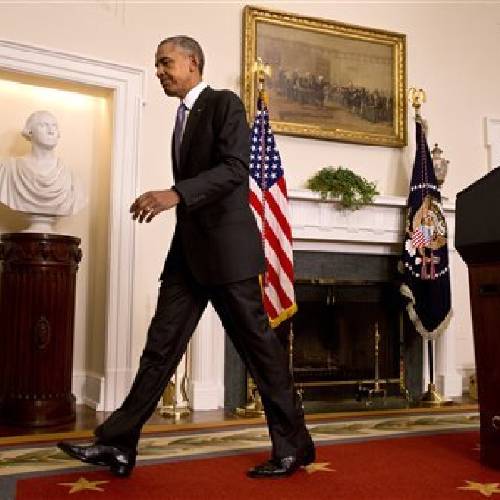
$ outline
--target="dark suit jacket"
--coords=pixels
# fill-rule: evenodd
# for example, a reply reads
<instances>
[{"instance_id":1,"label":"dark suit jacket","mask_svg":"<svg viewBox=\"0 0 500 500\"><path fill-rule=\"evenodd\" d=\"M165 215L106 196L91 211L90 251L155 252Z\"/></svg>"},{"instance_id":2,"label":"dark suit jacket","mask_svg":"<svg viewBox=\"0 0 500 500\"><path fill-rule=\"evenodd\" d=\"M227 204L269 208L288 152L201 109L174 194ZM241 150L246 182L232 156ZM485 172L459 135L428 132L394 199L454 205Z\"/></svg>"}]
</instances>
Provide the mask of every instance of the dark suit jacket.
<instances>
[{"instance_id":1,"label":"dark suit jacket","mask_svg":"<svg viewBox=\"0 0 500 500\"><path fill-rule=\"evenodd\" d=\"M261 235L248 202L250 136L243 104L233 92L226 90L217 91L208 87L203 90L191 109L185 126L180 155L180 165L176 165L172 146L172 153L175 183L174 188L179 194L182 201L177 207L177 222L173 240L165 264L165 272L185 262L198 282L207 285L223 284L243 280L257 275L264 271L264 259Z\"/></svg>"}]
</instances>

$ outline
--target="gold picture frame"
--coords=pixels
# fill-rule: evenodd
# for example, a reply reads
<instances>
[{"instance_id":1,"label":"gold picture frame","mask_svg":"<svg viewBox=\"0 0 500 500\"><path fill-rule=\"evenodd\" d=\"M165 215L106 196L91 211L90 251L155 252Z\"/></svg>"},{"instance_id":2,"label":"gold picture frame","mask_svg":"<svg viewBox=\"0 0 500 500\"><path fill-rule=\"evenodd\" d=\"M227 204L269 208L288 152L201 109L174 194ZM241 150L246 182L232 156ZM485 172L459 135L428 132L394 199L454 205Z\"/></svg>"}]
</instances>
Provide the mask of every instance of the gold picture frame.
<instances>
[{"instance_id":1,"label":"gold picture frame","mask_svg":"<svg viewBox=\"0 0 500 500\"><path fill-rule=\"evenodd\" d=\"M407 143L406 72L406 38L404 34L254 7L246 6L244 10L243 45L242 92L250 123L254 119L257 93L257 83L253 65L259 56L271 69L271 76L267 78L266 85L272 129L276 133L296 136L381 146L404 147Z\"/></svg>"}]
</instances>

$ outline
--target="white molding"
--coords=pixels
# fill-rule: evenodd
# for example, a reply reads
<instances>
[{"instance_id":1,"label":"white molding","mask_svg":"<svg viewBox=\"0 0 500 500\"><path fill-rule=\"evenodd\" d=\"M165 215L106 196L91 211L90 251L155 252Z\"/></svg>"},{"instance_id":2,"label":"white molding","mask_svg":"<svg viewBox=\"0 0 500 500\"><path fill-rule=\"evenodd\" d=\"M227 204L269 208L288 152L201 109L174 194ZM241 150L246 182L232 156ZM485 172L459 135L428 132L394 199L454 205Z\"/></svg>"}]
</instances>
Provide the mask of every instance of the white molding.
<instances>
[{"instance_id":1,"label":"white molding","mask_svg":"<svg viewBox=\"0 0 500 500\"><path fill-rule=\"evenodd\" d=\"M6 40L0 40L0 69L95 86L113 91L113 127L110 186L110 203L106 319L105 378L101 407L107 411L115 409L125 396L131 381L131 366L134 258L135 239L133 222L124 208L136 195L141 117L141 109L144 103L145 81L145 71L140 68L103 61L83 56Z\"/></svg>"},{"instance_id":2,"label":"white molding","mask_svg":"<svg viewBox=\"0 0 500 500\"><path fill-rule=\"evenodd\" d=\"M86 372L78 370L73 370L72 377L72 392L76 399L76 404L83 404L84 398L85 387L86 377Z\"/></svg>"},{"instance_id":3,"label":"white molding","mask_svg":"<svg viewBox=\"0 0 500 500\"><path fill-rule=\"evenodd\" d=\"M492 169L500 166L500 118L485 117L485 144L488 149L488 170L492 170Z\"/></svg>"},{"instance_id":4,"label":"white molding","mask_svg":"<svg viewBox=\"0 0 500 500\"><path fill-rule=\"evenodd\" d=\"M394 196L376 196L371 204L363 206L358 210L349 210L341 209L338 202L334 200L322 200L319 194L307 190L291 189L288 193L290 201L293 239L294 250L341 251L349 253L398 254L401 250L405 220L405 209L407 202L406 198ZM445 201L443 206L447 219L454 216L455 207L453 202ZM450 242L453 242L454 230L454 223L450 229Z\"/></svg>"},{"instance_id":5,"label":"white molding","mask_svg":"<svg viewBox=\"0 0 500 500\"><path fill-rule=\"evenodd\" d=\"M90 407L98 411L103 411L103 402L102 397L104 393L104 377L93 372L79 371L73 371L72 384L72 391L76 398L76 404L82 404Z\"/></svg>"}]
</instances>

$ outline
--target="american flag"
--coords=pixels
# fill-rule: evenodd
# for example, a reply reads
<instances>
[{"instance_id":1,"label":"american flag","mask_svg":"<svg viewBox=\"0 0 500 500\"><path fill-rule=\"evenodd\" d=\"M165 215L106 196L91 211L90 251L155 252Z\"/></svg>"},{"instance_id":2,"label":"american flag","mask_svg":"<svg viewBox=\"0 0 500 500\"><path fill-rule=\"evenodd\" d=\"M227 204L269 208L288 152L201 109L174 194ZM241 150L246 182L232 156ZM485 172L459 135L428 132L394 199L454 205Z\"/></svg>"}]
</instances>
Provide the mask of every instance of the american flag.
<instances>
[{"instance_id":1,"label":"american flag","mask_svg":"<svg viewBox=\"0 0 500 500\"><path fill-rule=\"evenodd\" d=\"M293 285L294 280L292 244L292 237L289 219L289 209L286 184L280 157L269 122L269 116L267 106L261 93L257 102L257 111L251 132L250 175L250 189L249 202L255 216L262 235L262 239L266 260L266 271L262 281L264 306L273 328L294 314L297 309Z\"/></svg>"},{"instance_id":2,"label":"american flag","mask_svg":"<svg viewBox=\"0 0 500 500\"><path fill-rule=\"evenodd\" d=\"M424 233L420 228L416 228L413 233L413 234L411 238L412 243L415 248L421 248L426 246L429 242Z\"/></svg>"}]
</instances>

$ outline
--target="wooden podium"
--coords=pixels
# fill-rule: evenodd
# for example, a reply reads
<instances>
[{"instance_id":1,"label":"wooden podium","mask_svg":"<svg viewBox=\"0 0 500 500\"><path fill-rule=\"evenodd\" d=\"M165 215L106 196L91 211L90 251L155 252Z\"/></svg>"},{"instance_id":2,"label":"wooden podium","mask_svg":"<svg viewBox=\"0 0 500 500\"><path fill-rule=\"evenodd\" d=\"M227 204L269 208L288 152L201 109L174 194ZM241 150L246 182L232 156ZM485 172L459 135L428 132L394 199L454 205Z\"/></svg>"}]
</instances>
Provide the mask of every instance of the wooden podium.
<instances>
[{"instance_id":1,"label":"wooden podium","mask_svg":"<svg viewBox=\"0 0 500 500\"><path fill-rule=\"evenodd\" d=\"M483 464L500 470L500 224L498 217L500 206L500 167L499 167L457 195L455 247L468 266L470 294L474 339L481 429L480 459Z\"/></svg>"},{"instance_id":2,"label":"wooden podium","mask_svg":"<svg viewBox=\"0 0 500 500\"><path fill-rule=\"evenodd\" d=\"M80 239L74 237L51 234L29 233L9 233L0 236L0 421L10 424L24 426L36 426L53 425L75 420L75 397L71 394L76 273L81 256Z\"/></svg>"}]
</instances>

